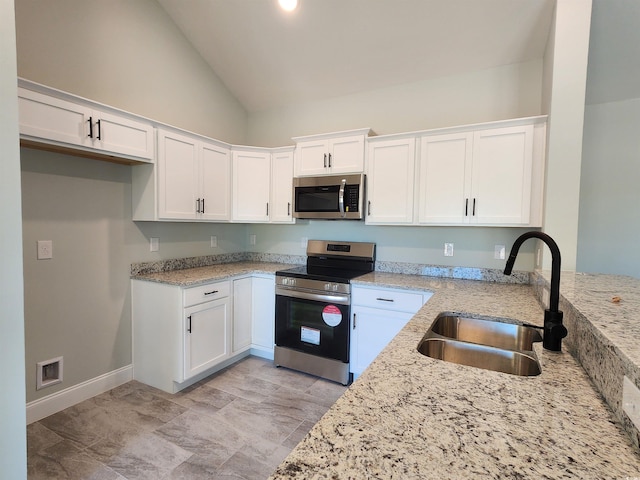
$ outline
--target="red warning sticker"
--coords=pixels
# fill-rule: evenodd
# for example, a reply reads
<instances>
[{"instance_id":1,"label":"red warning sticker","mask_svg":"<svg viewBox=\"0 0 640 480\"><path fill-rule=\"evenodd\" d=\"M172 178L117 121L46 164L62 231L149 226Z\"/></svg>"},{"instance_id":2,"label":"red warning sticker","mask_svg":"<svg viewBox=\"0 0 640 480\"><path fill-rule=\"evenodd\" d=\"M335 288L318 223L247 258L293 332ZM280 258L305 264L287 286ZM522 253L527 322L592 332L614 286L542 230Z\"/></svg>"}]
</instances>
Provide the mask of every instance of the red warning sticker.
<instances>
[{"instance_id":1,"label":"red warning sticker","mask_svg":"<svg viewBox=\"0 0 640 480\"><path fill-rule=\"evenodd\" d=\"M323 308L322 315L323 319L326 324L332 327L334 327L340 324L342 320L342 314L339 308L334 305L328 305Z\"/></svg>"}]
</instances>

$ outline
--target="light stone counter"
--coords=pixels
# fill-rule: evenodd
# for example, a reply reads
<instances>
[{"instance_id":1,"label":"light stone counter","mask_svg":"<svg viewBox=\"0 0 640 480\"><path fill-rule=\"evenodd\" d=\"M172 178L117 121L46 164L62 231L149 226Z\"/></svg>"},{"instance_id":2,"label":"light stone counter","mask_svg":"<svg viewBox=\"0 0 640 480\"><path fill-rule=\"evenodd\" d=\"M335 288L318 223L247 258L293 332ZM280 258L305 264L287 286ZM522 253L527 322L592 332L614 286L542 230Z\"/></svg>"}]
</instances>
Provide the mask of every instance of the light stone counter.
<instances>
[{"instance_id":1,"label":"light stone counter","mask_svg":"<svg viewBox=\"0 0 640 480\"><path fill-rule=\"evenodd\" d=\"M183 287L189 287L242 275L249 274L273 274L278 270L290 268L296 266L280 263L257 262L247 261L241 261L232 263L211 265L199 267L174 270L134 274L131 277L132 279L143 280L180 286Z\"/></svg>"},{"instance_id":2,"label":"light stone counter","mask_svg":"<svg viewBox=\"0 0 640 480\"><path fill-rule=\"evenodd\" d=\"M442 311L455 311L510 318L541 325L543 313L530 286L376 273L357 278L354 284L433 290L434 295L273 473L272 479L355 479L378 478L383 479L538 478L640 478L640 455L594 388L585 371L564 348L562 353L547 352L536 343L536 352L542 365L542 375L535 377L520 377L458 365L425 357L416 351L417 344L435 317Z\"/></svg>"}]
</instances>

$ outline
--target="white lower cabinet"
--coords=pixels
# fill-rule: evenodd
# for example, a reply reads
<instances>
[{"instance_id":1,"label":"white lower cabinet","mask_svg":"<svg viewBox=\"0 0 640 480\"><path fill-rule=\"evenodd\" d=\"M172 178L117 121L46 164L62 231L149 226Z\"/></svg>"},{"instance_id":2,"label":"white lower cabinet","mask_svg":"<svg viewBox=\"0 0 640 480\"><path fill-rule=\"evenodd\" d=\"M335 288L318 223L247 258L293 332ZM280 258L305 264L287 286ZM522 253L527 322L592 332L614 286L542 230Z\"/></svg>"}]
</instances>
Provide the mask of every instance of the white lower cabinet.
<instances>
[{"instance_id":1,"label":"white lower cabinet","mask_svg":"<svg viewBox=\"0 0 640 480\"><path fill-rule=\"evenodd\" d=\"M132 306L134 379L170 393L174 393L250 353L273 360L275 317L275 276L268 274L257 274L186 288L178 286L132 279Z\"/></svg>"},{"instance_id":2,"label":"white lower cabinet","mask_svg":"<svg viewBox=\"0 0 640 480\"><path fill-rule=\"evenodd\" d=\"M229 298L225 297L214 301L209 301L202 304L185 309L184 318L184 360L183 379L185 380L205 371L229 357L230 351L228 343L230 320L230 305Z\"/></svg>"},{"instance_id":3,"label":"white lower cabinet","mask_svg":"<svg viewBox=\"0 0 640 480\"><path fill-rule=\"evenodd\" d=\"M199 379L198 375L213 373L218 368L222 368L231 357L232 306L229 280L189 288L139 280L132 280L133 363L134 367L134 379L173 394Z\"/></svg>"},{"instance_id":4,"label":"white lower cabinet","mask_svg":"<svg viewBox=\"0 0 640 480\"><path fill-rule=\"evenodd\" d=\"M352 292L352 311L350 353L350 370L356 379L359 376L432 295L431 293L396 289L385 289L354 286Z\"/></svg>"},{"instance_id":5,"label":"white lower cabinet","mask_svg":"<svg viewBox=\"0 0 640 480\"><path fill-rule=\"evenodd\" d=\"M273 359L274 345L275 315L275 279L273 275L256 275L234 280L234 317L233 340L233 354L251 349L251 353L266 358Z\"/></svg>"}]
</instances>

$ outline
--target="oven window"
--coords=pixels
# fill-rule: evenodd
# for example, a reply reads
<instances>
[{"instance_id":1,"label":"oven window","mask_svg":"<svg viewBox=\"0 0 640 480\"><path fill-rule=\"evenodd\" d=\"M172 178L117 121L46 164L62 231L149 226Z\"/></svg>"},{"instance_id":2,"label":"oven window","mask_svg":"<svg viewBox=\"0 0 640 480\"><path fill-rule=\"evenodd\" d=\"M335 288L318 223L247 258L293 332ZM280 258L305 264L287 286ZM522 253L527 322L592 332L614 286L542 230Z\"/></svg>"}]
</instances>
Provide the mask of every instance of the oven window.
<instances>
[{"instance_id":1,"label":"oven window","mask_svg":"<svg viewBox=\"0 0 640 480\"><path fill-rule=\"evenodd\" d=\"M301 212L339 212L339 186L325 186L323 187L296 187L295 191L296 199L295 198L296 211Z\"/></svg>"},{"instance_id":2,"label":"oven window","mask_svg":"<svg viewBox=\"0 0 640 480\"><path fill-rule=\"evenodd\" d=\"M290 348L304 352L347 362L349 361L349 305L336 305L329 303L276 295L276 345Z\"/></svg>"}]
</instances>

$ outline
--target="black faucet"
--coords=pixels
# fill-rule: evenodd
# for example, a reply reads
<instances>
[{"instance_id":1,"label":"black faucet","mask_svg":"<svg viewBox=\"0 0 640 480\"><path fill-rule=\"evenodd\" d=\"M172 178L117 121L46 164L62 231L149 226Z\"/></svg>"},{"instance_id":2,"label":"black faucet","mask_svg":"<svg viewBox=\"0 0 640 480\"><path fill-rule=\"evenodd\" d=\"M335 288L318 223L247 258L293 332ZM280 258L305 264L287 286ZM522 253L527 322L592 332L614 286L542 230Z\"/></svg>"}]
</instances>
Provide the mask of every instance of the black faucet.
<instances>
[{"instance_id":1,"label":"black faucet","mask_svg":"<svg viewBox=\"0 0 640 480\"><path fill-rule=\"evenodd\" d=\"M562 338L566 337L567 333L567 328L562 324L563 314L559 309L559 295L561 258L559 248L555 241L548 235L544 233L536 231L531 231L523 234L516 239L513 245L504 270L504 275L511 275L513 266L520 247L527 239L535 237L545 242L551 251L552 257L552 267L550 285L550 293L549 308L545 310L544 316L543 339L543 347L548 350L555 351L561 351L561 346Z\"/></svg>"}]
</instances>

